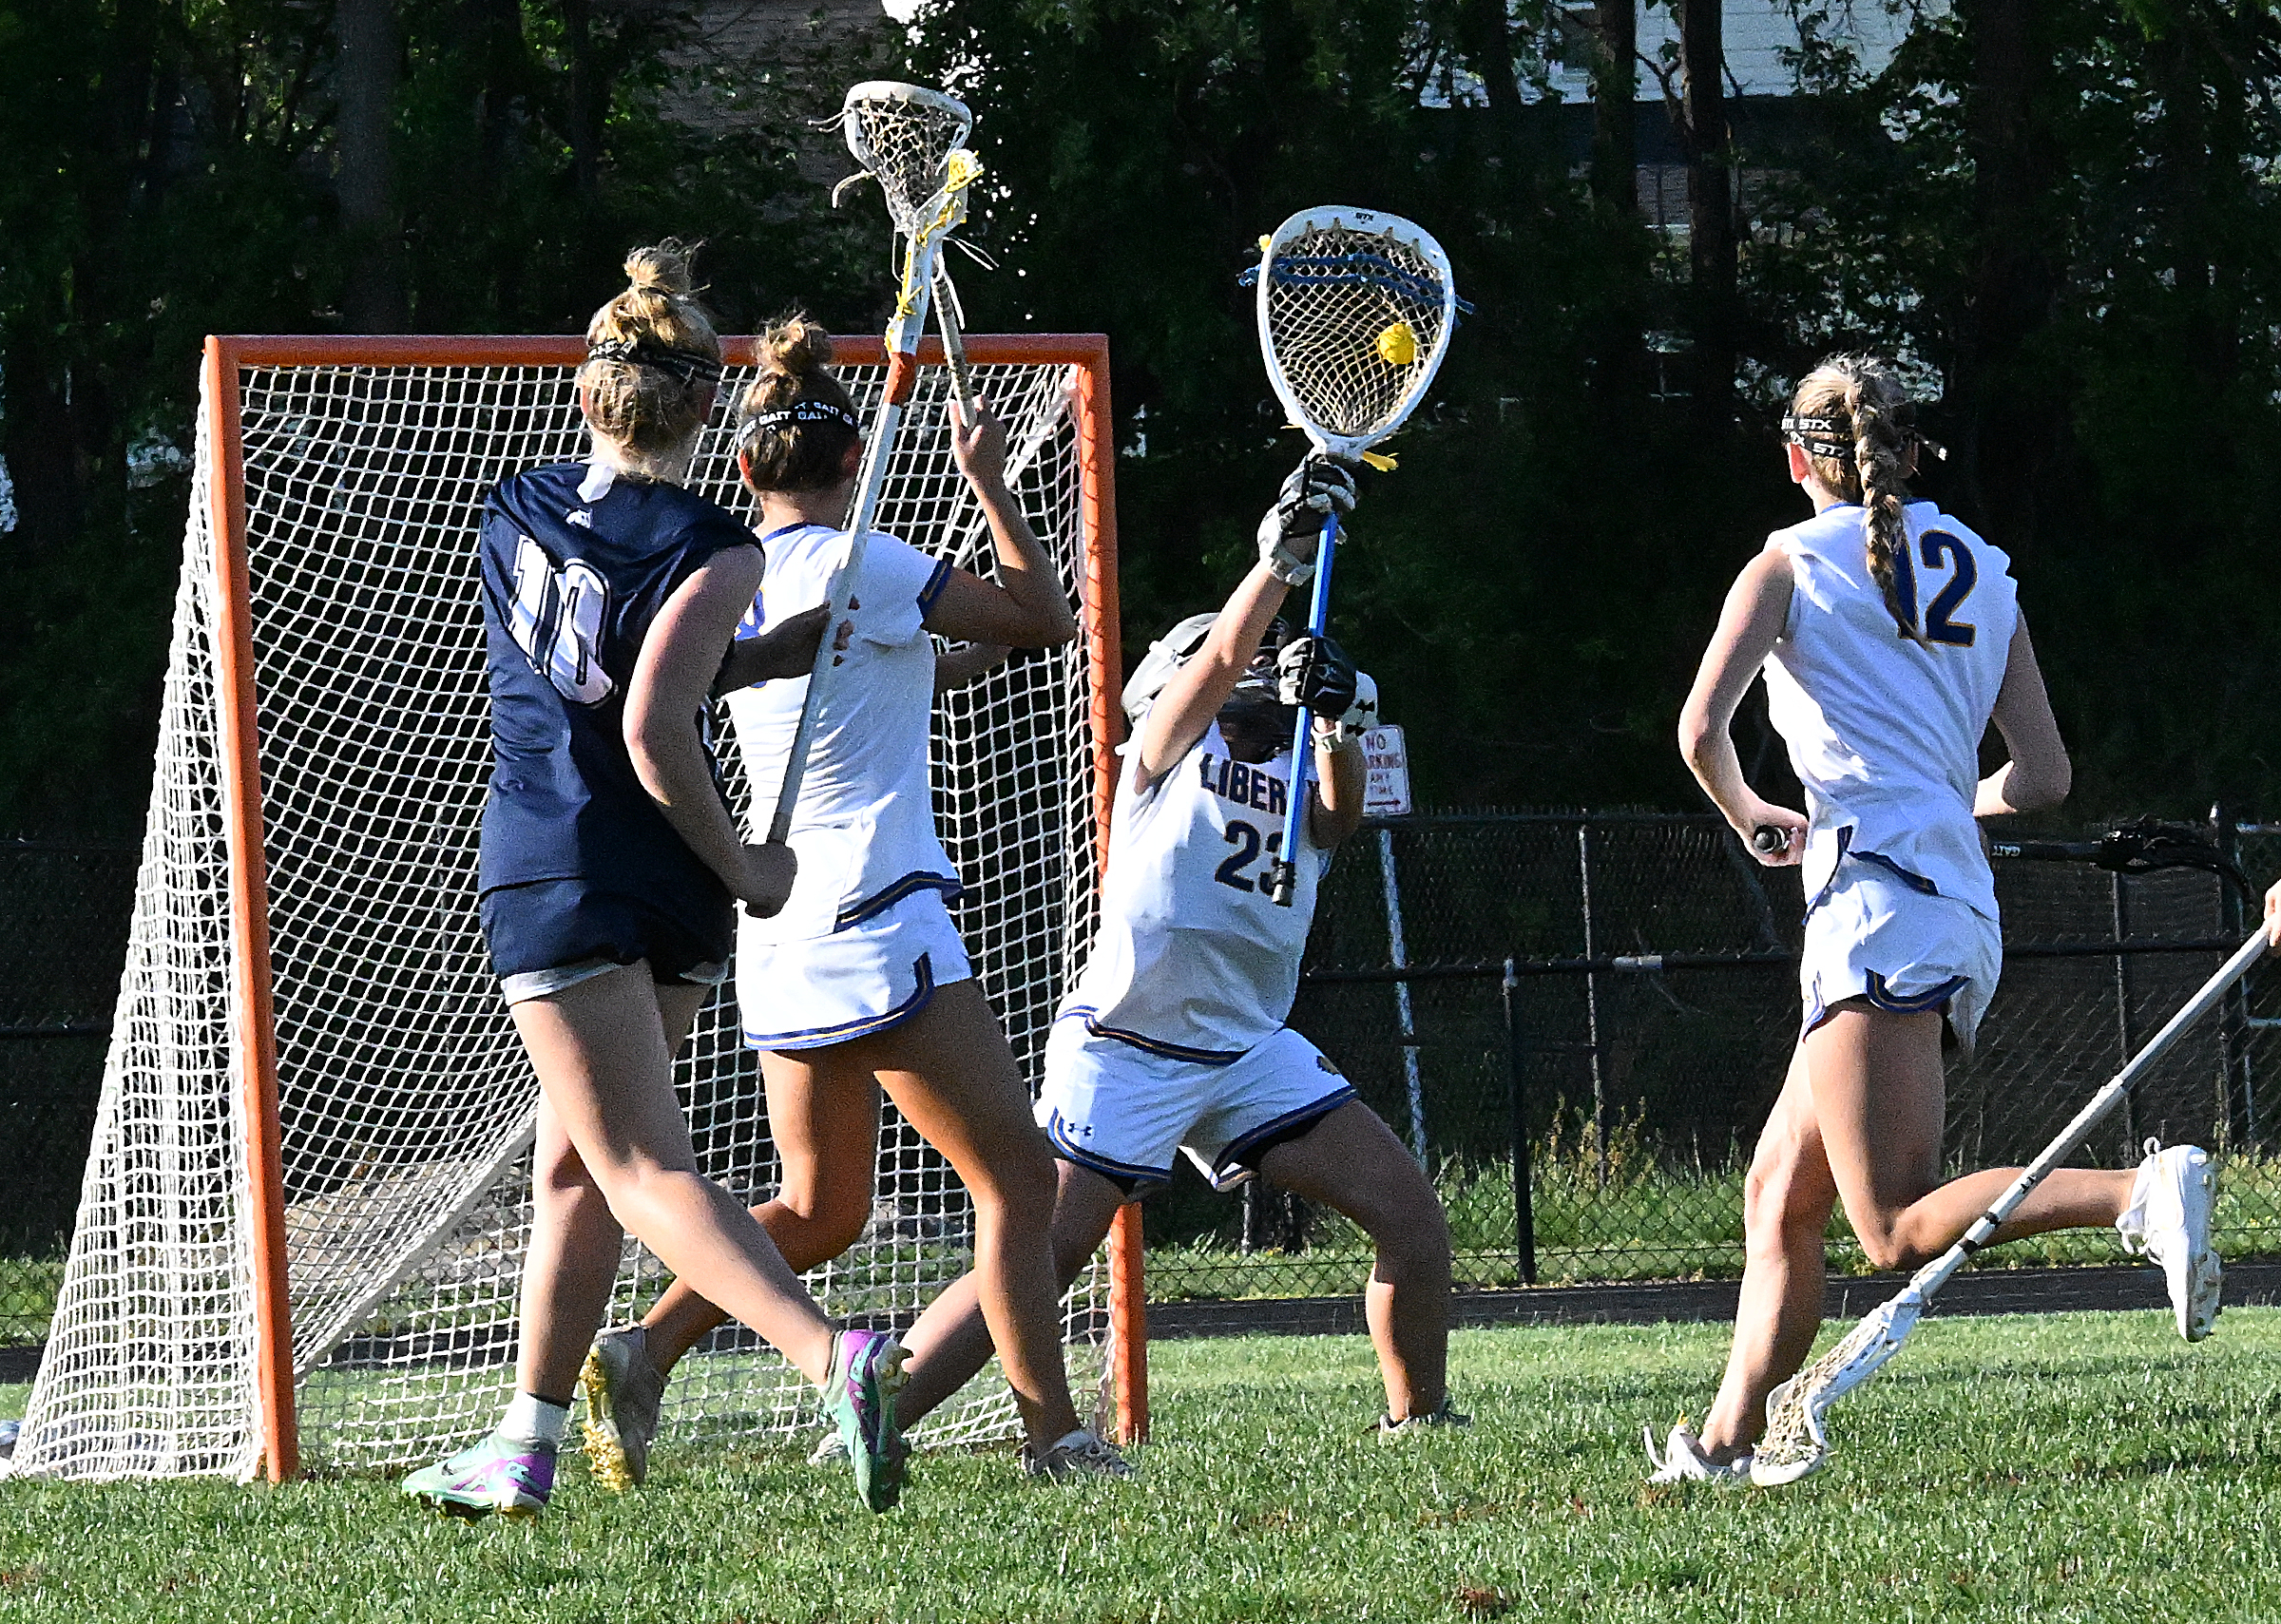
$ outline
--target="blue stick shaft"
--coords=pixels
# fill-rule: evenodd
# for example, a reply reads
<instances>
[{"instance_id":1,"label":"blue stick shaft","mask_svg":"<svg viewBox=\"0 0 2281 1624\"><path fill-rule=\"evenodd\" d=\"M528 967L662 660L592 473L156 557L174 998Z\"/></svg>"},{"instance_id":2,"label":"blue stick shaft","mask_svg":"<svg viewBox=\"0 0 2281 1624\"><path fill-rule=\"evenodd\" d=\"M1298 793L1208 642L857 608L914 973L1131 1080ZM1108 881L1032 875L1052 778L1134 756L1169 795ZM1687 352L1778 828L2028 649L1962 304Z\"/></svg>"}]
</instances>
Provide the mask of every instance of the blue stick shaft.
<instances>
[{"instance_id":1,"label":"blue stick shaft","mask_svg":"<svg viewBox=\"0 0 2281 1624\"><path fill-rule=\"evenodd\" d=\"M1278 888L1274 900L1283 906L1290 906L1295 891L1295 864L1300 846L1302 823L1309 802L1308 789L1312 778L1312 714L1301 706L1295 720L1290 790L1280 859L1284 865L1293 865L1294 884ZM1338 532L1337 513L1326 513L1319 535L1309 623L1309 633L1319 638L1327 633L1332 576Z\"/></svg>"}]
</instances>

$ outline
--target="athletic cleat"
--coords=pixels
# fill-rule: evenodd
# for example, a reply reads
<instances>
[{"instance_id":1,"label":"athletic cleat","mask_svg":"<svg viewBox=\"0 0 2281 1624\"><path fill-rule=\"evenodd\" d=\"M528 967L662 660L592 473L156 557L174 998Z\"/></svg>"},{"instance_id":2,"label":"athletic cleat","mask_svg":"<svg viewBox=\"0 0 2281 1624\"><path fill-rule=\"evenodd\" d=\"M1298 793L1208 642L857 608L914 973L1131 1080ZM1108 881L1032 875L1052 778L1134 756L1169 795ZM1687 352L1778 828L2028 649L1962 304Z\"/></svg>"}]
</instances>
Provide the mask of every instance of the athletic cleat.
<instances>
[{"instance_id":1,"label":"athletic cleat","mask_svg":"<svg viewBox=\"0 0 2281 1624\"><path fill-rule=\"evenodd\" d=\"M2180 1335L2191 1343L2210 1336L2221 1309L2222 1264L2209 1238L2214 1197L2214 1173L2204 1151L2194 1146L2174 1146L2166 1150L2150 1137L2132 1192L2131 1203L2116 1226L2127 1251L2143 1254L2162 1268Z\"/></svg>"},{"instance_id":2,"label":"athletic cleat","mask_svg":"<svg viewBox=\"0 0 2281 1624\"><path fill-rule=\"evenodd\" d=\"M402 1482L403 1493L447 1514L473 1519L492 1513L517 1519L533 1519L548 1502L555 1475L556 1452L552 1446L509 1442L493 1434L444 1462L413 1472Z\"/></svg>"},{"instance_id":3,"label":"athletic cleat","mask_svg":"<svg viewBox=\"0 0 2281 1624\"><path fill-rule=\"evenodd\" d=\"M1653 1483L1706 1481L1729 1484L1747 1484L1751 1480L1752 1455L1746 1454L1724 1465L1711 1460L1703 1451L1699 1440L1683 1422L1672 1428L1662 1450L1658 1453L1652 1426L1642 1426L1643 1442L1652 1470L1646 1481Z\"/></svg>"},{"instance_id":4,"label":"athletic cleat","mask_svg":"<svg viewBox=\"0 0 2281 1624\"><path fill-rule=\"evenodd\" d=\"M826 1433L813 1448L808 1458L808 1464L815 1466L834 1465L844 1462L849 1459L847 1445L836 1430Z\"/></svg>"},{"instance_id":5,"label":"athletic cleat","mask_svg":"<svg viewBox=\"0 0 2281 1624\"><path fill-rule=\"evenodd\" d=\"M908 1378L903 1366L909 1351L886 1333L848 1329L835 1335L832 1366L825 1387L825 1415L833 1422L853 1469L858 1497L872 1512L884 1512L896 1506L904 1482L907 1455L895 1419L895 1400Z\"/></svg>"},{"instance_id":6,"label":"athletic cleat","mask_svg":"<svg viewBox=\"0 0 2281 1624\"><path fill-rule=\"evenodd\" d=\"M648 1451L658 1430L665 1379L648 1356L643 1327L638 1325L603 1331L595 1340L580 1373L586 1406L581 1432L593 1479L613 1492L624 1493L645 1481Z\"/></svg>"},{"instance_id":7,"label":"athletic cleat","mask_svg":"<svg viewBox=\"0 0 2281 1624\"><path fill-rule=\"evenodd\" d=\"M1123 1479L1135 1476L1135 1468L1117 1448L1083 1427L1065 1435L1040 1454L1025 1442L1021 1452L1021 1466L1025 1475L1059 1481L1083 1478Z\"/></svg>"},{"instance_id":8,"label":"athletic cleat","mask_svg":"<svg viewBox=\"0 0 2281 1624\"><path fill-rule=\"evenodd\" d=\"M1380 1417L1374 1426L1375 1435L1382 1443L1392 1443L1404 1439L1421 1436L1435 1428L1466 1428L1471 1425L1471 1416L1454 1410L1451 1400L1446 1396L1441 1404L1431 1411L1409 1416L1396 1422L1388 1412Z\"/></svg>"}]
</instances>

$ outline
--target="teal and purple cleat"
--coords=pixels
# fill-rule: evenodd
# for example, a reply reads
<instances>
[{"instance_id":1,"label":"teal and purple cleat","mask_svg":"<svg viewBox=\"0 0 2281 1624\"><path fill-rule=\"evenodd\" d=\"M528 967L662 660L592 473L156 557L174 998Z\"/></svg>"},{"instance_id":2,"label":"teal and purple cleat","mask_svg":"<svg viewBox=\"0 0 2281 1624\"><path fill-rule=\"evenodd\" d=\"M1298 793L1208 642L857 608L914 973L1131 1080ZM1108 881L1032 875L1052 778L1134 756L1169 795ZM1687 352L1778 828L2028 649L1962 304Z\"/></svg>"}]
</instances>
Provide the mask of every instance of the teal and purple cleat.
<instances>
[{"instance_id":1,"label":"teal and purple cleat","mask_svg":"<svg viewBox=\"0 0 2281 1624\"><path fill-rule=\"evenodd\" d=\"M403 1481L403 1492L447 1514L470 1519L495 1514L517 1519L533 1519L546 1505L555 1477L556 1456L553 1448L508 1442L493 1434L440 1463L417 1470Z\"/></svg>"},{"instance_id":2,"label":"teal and purple cleat","mask_svg":"<svg viewBox=\"0 0 2281 1624\"><path fill-rule=\"evenodd\" d=\"M904 1483L906 1453L895 1417L896 1398L908 1379L903 1366L909 1352L886 1333L848 1329L835 1335L831 1370L824 1388L824 1414L835 1426L853 1465L859 1499L872 1512L884 1512L896 1506Z\"/></svg>"}]
</instances>

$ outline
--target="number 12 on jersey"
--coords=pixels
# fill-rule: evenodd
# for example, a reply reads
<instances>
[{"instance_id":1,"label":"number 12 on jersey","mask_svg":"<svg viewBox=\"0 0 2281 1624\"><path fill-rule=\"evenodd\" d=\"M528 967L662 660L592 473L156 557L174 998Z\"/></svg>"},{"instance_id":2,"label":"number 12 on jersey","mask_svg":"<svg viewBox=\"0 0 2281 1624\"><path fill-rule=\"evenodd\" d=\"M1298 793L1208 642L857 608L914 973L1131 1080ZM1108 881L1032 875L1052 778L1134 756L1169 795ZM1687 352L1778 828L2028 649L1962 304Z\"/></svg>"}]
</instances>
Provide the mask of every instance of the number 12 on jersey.
<instances>
[{"instance_id":1,"label":"number 12 on jersey","mask_svg":"<svg viewBox=\"0 0 2281 1624\"><path fill-rule=\"evenodd\" d=\"M1968 545L1959 537L1947 531L1929 529L1921 534L1916 550L1926 570L1948 570L1949 578L1923 609L1921 640L1929 646L1971 647L1975 642L1976 626L1953 618L1977 584L1977 564ZM1894 556L1894 594L1907 629L1899 634L1907 638L1919 633L1919 598L1918 565L1911 558L1911 549L1905 545Z\"/></svg>"}]
</instances>

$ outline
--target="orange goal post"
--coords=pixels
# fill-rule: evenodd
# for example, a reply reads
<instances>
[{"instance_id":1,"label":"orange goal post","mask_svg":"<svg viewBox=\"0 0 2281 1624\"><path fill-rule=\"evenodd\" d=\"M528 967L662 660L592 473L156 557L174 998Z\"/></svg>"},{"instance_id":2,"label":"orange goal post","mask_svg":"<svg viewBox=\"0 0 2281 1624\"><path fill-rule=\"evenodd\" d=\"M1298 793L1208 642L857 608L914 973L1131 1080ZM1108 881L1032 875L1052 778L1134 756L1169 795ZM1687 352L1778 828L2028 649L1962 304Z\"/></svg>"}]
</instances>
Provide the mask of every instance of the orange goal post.
<instances>
[{"instance_id":1,"label":"orange goal post","mask_svg":"<svg viewBox=\"0 0 2281 1624\"><path fill-rule=\"evenodd\" d=\"M507 473L586 454L572 380L584 341L554 336L235 337L207 340L194 485L130 940L76 1232L13 1465L18 1472L86 1479L395 1467L445 1452L487 1429L512 1387L517 1285L529 1224L529 1154L537 1088L487 965L476 923L476 833L490 755L475 540L483 495ZM1120 671L1108 346L1100 335L968 336L977 389L1009 423L1009 480L1080 608L1081 638L1067 648L1023 655L937 701L931 747L937 822L968 889L953 911L1033 1088L1054 1008L1090 944L1114 783ZM872 1219L854 1249L809 1276L829 1312L896 1328L968 1266L973 1213L954 1175L888 1107ZM1125 1208L1103 1253L1065 1304L1071 1378L1102 1423L1129 1441L1146 1433L1145 1323L1137 1209ZM941 349L930 340L887 473L877 526L986 576L994 566L987 524L950 460ZM755 1058L741 1043L731 981L700 1016L676 1073L704 1170L756 1202L777 1178ZM814 1395L763 1344L730 1325L681 1364L667 1400L667 1442L791 1435L814 1426ZM920 1446L1015 1435L1018 1420L1001 1382L984 1379L913 1435ZM723 409L700 442L692 486L744 512ZM611 1315L637 1315L665 1284L658 1261L628 1238ZM866 414L888 375L879 339L840 339L836 359ZM730 337L724 403L750 379L755 340ZM751 796L723 715L723 776L740 816Z\"/></svg>"}]
</instances>

